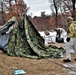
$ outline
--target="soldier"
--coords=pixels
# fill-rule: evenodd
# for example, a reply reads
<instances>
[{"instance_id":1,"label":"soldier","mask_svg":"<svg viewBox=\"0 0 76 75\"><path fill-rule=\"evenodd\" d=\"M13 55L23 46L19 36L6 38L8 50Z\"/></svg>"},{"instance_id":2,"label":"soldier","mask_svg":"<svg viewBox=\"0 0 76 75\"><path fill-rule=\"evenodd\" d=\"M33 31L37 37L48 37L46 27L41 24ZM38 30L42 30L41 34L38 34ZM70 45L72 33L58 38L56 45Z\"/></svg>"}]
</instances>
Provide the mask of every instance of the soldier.
<instances>
[{"instance_id":1,"label":"soldier","mask_svg":"<svg viewBox=\"0 0 76 75\"><path fill-rule=\"evenodd\" d=\"M55 30L57 34L56 37L56 42L61 43L65 42L64 41L63 37L62 36L63 31L64 33L64 29L62 28L56 28Z\"/></svg>"},{"instance_id":2,"label":"soldier","mask_svg":"<svg viewBox=\"0 0 76 75\"><path fill-rule=\"evenodd\" d=\"M45 42L45 46L49 46L48 45L50 41L50 34L48 30L44 31L45 35L44 34Z\"/></svg>"},{"instance_id":3,"label":"soldier","mask_svg":"<svg viewBox=\"0 0 76 75\"><path fill-rule=\"evenodd\" d=\"M62 60L65 62L71 62L71 56L70 52L72 51L70 51L72 47L73 48L75 54L76 52L76 22L75 20L74 22L72 17L68 17L67 19L68 25L68 35L66 41L67 41L65 46L66 52L66 59ZM76 57L74 60L76 61Z\"/></svg>"}]
</instances>

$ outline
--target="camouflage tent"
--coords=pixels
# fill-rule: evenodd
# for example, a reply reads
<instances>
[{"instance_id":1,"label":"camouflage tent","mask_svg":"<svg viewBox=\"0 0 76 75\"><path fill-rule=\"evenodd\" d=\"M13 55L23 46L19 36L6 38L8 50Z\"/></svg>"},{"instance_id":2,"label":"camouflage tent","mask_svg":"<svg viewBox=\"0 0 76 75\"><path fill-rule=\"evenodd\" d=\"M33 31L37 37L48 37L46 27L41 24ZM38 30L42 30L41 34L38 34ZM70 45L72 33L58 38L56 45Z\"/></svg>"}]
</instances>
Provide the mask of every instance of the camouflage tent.
<instances>
[{"instance_id":1,"label":"camouflage tent","mask_svg":"<svg viewBox=\"0 0 76 75\"><path fill-rule=\"evenodd\" d=\"M13 26L15 27L11 30L9 38L7 45L7 54L11 56L23 57L34 58L50 58L52 56L56 57L60 57L61 52L65 52L64 51L61 47L61 49L54 46L52 46L46 47L44 44L44 40L40 35L36 29L33 25L32 23L27 16L24 15L22 19L19 19L15 20L15 24Z\"/></svg>"}]
</instances>

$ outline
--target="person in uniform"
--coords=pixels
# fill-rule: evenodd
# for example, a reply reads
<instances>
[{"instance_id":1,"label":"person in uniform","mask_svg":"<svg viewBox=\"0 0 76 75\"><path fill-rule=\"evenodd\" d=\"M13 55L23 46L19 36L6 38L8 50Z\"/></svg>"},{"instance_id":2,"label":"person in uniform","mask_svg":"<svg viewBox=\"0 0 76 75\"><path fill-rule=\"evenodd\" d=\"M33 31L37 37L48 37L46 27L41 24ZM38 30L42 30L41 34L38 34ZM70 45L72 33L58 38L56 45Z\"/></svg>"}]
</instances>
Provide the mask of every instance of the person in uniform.
<instances>
[{"instance_id":1,"label":"person in uniform","mask_svg":"<svg viewBox=\"0 0 76 75\"><path fill-rule=\"evenodd\" d=\"M71 47L74 51L75 54L76 52L76 22L75 20L74 22L72 17L68 17L67 19L68 25L68 30L67 34L68 32L67 37L66 41L67 41L65 45L66 53L66 59L62 60L65 62L71 62ZM76 61L76 57L74 60Z\"/></svg>"},{"instance_id":2,"label":"person in uniform","mask_svg":"<svg viewBox=\"0 0 76 75\"><path fill-rule=\"evenodd\" d=\"M50 38L50 34L48 30L45 30L44 33L45 33L44 37L45 41L45 46L49 46Z\"/></svg>"}]
</instances>

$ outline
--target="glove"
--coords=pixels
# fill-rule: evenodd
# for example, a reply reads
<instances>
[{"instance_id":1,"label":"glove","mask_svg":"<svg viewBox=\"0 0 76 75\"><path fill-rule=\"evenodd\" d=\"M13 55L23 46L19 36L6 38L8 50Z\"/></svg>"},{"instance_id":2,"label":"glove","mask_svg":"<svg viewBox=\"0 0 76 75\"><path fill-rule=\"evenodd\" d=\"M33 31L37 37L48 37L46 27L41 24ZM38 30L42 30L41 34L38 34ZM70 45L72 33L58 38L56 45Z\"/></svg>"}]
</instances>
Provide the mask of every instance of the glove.
<instances>
[{"instance_id":1,"label":"glove","mask_svg":"<svg viewBox=\"0 0 76 75\"><path fill-rule=\"evenodd\" d=\"M67 37L66 41L69 42L70 41L70 37Z\"/></svg>"},{"instance_id":2,"label":"glove","mask_svg":"<svg viewBox=\"0 0 76 75\"><path fill-rule=\"evenodd\" d=\"M5 35L7 33L5 32L4 32L0 35Z\"/></svg>"}]
</instances>

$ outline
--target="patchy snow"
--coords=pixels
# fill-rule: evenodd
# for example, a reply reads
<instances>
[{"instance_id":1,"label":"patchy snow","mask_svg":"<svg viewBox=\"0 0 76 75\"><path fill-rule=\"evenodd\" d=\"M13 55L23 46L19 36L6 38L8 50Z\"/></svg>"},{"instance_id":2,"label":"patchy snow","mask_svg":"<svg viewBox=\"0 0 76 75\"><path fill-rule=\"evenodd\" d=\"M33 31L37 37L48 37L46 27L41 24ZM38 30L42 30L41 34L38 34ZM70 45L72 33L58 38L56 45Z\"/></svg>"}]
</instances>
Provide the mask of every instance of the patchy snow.
<instances>
[{"instance_id":1,"label":"patchy snow","mask_svg":"<svg viewBox=\"0 0 76 75\"><path fill-rule=\"evenodd\" d=\"M70 64L63 64L64 68L65 66L68 73L68 75L76 75L76 63L72 63Z\"/></svg>"},{"instance_id":2,"label":"patchy snow","mask_svg":"<svg viewBox=\"0 0 76 75\"><path fill-rule=\"evenodd\" d=\"M44 31L39 31L39 34L44 38L45 42L45 44L52 43L56 43L56 38L57 32L55 31L49 31L50 34L49 35L45 35ZM61 38L64 38L64 42L66 42L67 34L67 33L64 29L61 35Z\"/></svg>"}]
</instances>

